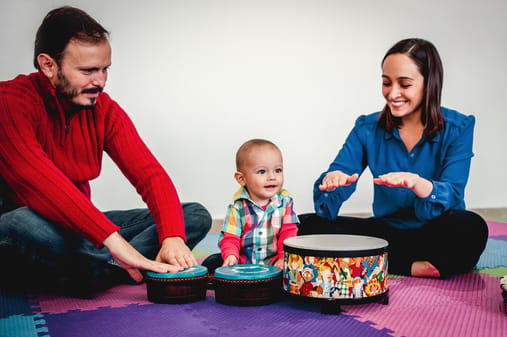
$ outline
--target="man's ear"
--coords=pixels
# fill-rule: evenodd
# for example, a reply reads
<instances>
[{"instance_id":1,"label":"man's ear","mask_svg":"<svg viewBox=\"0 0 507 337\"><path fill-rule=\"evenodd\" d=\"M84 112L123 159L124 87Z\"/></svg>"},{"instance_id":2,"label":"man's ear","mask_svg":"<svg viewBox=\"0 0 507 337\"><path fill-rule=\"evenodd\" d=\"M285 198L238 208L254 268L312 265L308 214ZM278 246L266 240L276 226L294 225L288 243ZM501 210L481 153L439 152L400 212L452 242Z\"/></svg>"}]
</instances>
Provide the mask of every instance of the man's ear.
<instances>
[{"instance_id":1,"label":"man's ear","mask_svg":"<svg viewBox=\"0 0 507 337\"><path fill-rule=\"evenodd\" d=\"M52 57L47 54L43 53L42 53L37 56L37 60L41 71L50 81L53 85L54 85L58 72L58 66L56 62Z\"/></svg>"},{"instance_id":2,"label":"man's ear","mask_svg":"<svg viewBox=\"0 0 507 337\"><path fill-rule=\"evenodd\" d=\"M236 180L240 185L244 187L246 184L246 182L244 176L241 172L237 171L238 172L235 172L234 176Z\"/></svg>"}]
</instances>

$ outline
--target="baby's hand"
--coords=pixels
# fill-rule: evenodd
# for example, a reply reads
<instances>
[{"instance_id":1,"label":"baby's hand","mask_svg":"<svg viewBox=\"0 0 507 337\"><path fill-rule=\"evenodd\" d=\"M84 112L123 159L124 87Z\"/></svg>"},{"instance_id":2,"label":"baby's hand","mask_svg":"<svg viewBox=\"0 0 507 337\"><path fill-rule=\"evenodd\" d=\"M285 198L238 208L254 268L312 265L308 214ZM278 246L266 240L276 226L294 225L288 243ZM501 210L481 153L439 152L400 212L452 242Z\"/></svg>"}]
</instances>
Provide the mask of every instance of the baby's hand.
<instances>
[{"instance_id":1,"label":"baby's hand","mask_svg":"<svg viewBox=\"0 0 507 337\"><path fill-rule=\"evenodd\" d=\"M226 257L222 266L229 266L236 265L238 263L238 259L234 255L230 255Z\"/></svg>"},{"instance_id":2,"label":"baby's hand","mask_svg":"<svg viewBox=\"0 0 507 337\"><path fill-rule=\"evenodd\" d=\"M284 260L282 259L278 259L274 264L274 266L279 267L279 268L283 269Z\"/></svg>"}]
</instances>

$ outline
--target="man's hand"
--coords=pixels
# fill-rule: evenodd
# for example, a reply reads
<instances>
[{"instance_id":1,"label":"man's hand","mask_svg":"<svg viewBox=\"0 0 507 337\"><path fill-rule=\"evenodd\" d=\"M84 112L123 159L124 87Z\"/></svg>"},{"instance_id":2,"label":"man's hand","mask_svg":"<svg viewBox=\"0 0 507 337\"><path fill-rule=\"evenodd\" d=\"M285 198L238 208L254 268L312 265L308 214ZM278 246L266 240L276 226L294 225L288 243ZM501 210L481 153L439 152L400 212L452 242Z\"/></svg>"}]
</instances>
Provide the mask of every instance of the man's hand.
<instances>
[{"instance_id":1,"label":"man's hand","mask_svg":"<svg viewBox=\"0 0 507 337\"><path fill-rule=\"evenodd\" d=\"M182 238L178 236L174 237L168 237L163 240L161 248L155 260L159 262L163 262L168 263L172 265L184 268L188 268L198 264L193 254Z\"/></svg>"},{"instance_id":2,"label":"man's hand","mask_svg":"<svg viewBox=\"0 0 507 337\"><path fill-rule=\"evenodd\" d=\"M143 277L139 269L148 270L159 273L174 272L182 270L181 266L176 266L149 260L141 254L122 237L118 232L114 232L103 241L104 246L109 250L115 261L119 266L125 269L136 282L142 282Z\"/></svg>"}]
</instances>

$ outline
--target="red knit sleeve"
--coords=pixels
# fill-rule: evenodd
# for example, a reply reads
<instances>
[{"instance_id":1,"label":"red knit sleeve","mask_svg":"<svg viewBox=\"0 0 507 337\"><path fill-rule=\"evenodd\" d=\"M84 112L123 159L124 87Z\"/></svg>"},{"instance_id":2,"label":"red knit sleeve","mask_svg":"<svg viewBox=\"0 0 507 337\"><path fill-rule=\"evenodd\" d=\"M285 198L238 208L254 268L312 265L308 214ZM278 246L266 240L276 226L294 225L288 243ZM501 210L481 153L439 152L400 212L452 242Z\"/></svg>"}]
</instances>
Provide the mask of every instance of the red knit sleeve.
<instances>
[{"instance_id":1,"label":"red knit sleeve","mask_svg":"<svg viewBox=\"0 0 507 337\"><path fill-rule=\"evenodd\" d=\"M298 236L297 235L298 228L296 224L292 223L288 224L283 224L281 230L280 230L277 242L277 252L279 260L284 258L283 243L287 238Z\"/></svg>"},{"instance_id":2,"label":"red knit sleeve","mask_svg":"<svg viewBox=\"0 0 507 337\"><path fill-rule=\"evenodd\" d=\"M105 150L136 189L150 210L156 222L160 241L167 237L180 236L186 241L182 207L176 189L167 173L142 140L130 119L120 106L113 101L109 99L101 101L101 108L106 110Z\"/></svg>"},{"instance_id":3,"label":"red knit sleeve","mask_svg":"<svg viewBox=\"0 0 507 337\"><path fill-rule=\"evenodd\" d=\"M240 247L240 238L236 235L225 232L224 232L221 240L219 243L223 260L225 260L228 256L232 255L236 257L239 262L241 262L240 259L239 255Z\"/></svg>"}]
</instances>

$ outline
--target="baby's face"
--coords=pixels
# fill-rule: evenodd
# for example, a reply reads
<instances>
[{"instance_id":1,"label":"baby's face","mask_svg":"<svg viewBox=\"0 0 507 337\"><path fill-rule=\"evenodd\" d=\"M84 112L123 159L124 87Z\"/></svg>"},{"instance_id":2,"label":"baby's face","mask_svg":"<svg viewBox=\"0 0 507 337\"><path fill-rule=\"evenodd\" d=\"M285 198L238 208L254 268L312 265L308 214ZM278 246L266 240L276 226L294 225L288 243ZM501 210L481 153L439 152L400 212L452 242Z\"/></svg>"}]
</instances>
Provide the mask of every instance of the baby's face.
<instances>
[{"instance_id":1,"label":"baby's face","mask_svg":"<svg viewBox=\"0 0 507 337\"><path fill-rule=\"evenodd\" d=\"M268 145L264 145L252 149L249 154L244 166L241 170L244 178L244 183L248 191L250 198L256 203L262 206L266 205L273 196L280 192L283 186L284 179L283 172L283 162L281 154L278 149Z\"/></svg>"}]
</instances>

